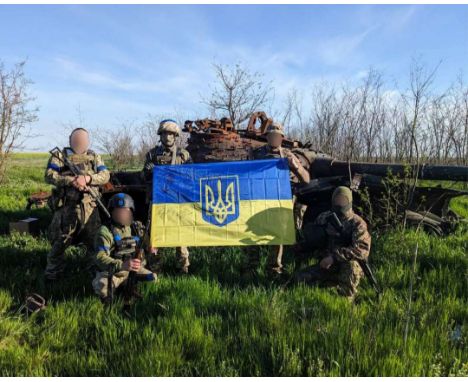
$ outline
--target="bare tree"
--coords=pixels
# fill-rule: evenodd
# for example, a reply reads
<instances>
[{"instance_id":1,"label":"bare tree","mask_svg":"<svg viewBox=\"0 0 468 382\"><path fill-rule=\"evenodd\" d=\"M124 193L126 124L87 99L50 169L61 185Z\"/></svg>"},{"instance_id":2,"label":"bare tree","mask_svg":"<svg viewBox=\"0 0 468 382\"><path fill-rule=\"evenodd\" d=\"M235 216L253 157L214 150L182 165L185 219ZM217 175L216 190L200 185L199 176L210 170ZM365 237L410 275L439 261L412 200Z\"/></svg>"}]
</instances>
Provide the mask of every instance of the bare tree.
<instances>
[{"instance_id":1,"label":"bare tree","mask_svg":"<svg viewBox=\"0 0 468 382\"><path fill-rule=\"evenodd\" d=\"M37 108L30 105L34 98L29 95L29 87L32 82L26 78L24 71L25 62L21 62L17 64L9 71L5 69L4 64L0 61L0 183L4 182L7 164L13 150L20 148L30 133L29 127L31 123L37 120Z\"/></svg>"},{"instance_id":2,"label":"bare tree","mask_svg":"<svg viewBox=\"0 0 468 382\"><path fill-rule=\"evenodd\" d=\"M240 124L248 119L252 113L262 108L272 98L273 90L270 83L265 83L262 74L250 71L238 63L233 66L216 64L213 64L213 66L217 82L212 90L210 99L203 98L202 101L212 110L215 115L220 112L228 115L235 127L239 127Z\"/></svg>"},{"instance_id":3,"label":"bare tree","mask_svg":"<svg viewBox=\"0 0 468 382\"><path fill-rule=\"evenodd\" d=\"M111 158L113 169L120 170L130 168L135 165L135 148L133 127L131 123L123 123L120 128L106 129L94 129L92 132L98 148L109 155Z\"/></svg>"},{"instance_id":4,"label":"bare tree","mask_svg":"<svg viewBox=\"0 0 468 382\"><path fill-rule=\"evenodd\" d=\"M430 96L429 90L433 82L440 63L436 67L430 71L419 61L414 58L410 71L410 89L409 94L403 95L409 110L409 113L406 122L409 134L410 140L409 154L408 157L409 162L412 162L415 155L418 162L420 154L418 143L418 128L421 124L421 120L429 102Z\"/></svg>"},{"instance_id":5,"label":"bare tree","mask_svg":"<svg viewBox=\"0 0 468 382\"><path fill-rule=\"evenodd\" d=\"M159 143L159 137L157 133L159 126L160 121L165 118L160 116L152 115L148 115L147 119L137 128L138 140L136 154L141 162L144 160L147 152L149 151Z\"/></svg>"}]
</instances>

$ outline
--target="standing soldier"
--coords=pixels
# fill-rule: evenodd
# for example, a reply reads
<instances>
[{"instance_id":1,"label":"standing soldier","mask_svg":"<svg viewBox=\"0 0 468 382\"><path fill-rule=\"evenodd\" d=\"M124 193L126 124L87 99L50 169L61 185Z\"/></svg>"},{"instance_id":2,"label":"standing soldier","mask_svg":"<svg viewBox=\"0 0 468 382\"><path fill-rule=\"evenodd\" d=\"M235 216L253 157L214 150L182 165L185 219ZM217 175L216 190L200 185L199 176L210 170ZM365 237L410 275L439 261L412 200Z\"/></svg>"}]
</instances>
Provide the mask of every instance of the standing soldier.
<instances>
[{"instance_id":1,"label":"standing soldier","mask_svg":"<svg viewBox=\"0 0 468 382\"><path fill-rule=\"evenodd\" d=\"M288 149L282 147L282 143L284 138L284 133L283 126L279 123L274 122L268 126L266 130L267 144L252 151L249 159L254 160L264 159L287 158L289 165L291 176L291 181L293 184L304 183L308 183L310 179L309 173L302 165L297 157ZM273 275L277 275L282 273L282 267L283 245L269 246L268 271ZM247 261L242 270L244 276L249 276L258 267L260 260L259 249L254 246L248 246L246 250L247 254ZM296 224L300 220L296 217Z\"/></svg>"},{"instance_id":2,"label":"standing soldier","mask_svg":"<svg viewBox=\"0 0 468 382\"><path fill-rule=\"evenodd\" d=\"M53 218L49 228L49 235L52 247L47 256L47 265L45 271L45 280L54 280L61 276L64 270L64 251L72 244L84 243L86 245L88 258L91 259L94 236L101 223L96 203L89 193L92 188L97 194L100 187L109 181L110 175L100 156L89 149L89 133L83 128L77 128L70 133L69 141L70 147L66 147L58 156L52 156L49 160L45 175L45 181L55 186L49 204L54 212ZM81 175L75 176L65 164L62 155L66 156L70 162L80 169Z\"/></svg>"},{"instance_id":3,"label":"standing soldier","mask_svg":"<svg viewBox=\"0 0 468 382\"><path fill-rule=\"evenodd\" d=\"M111 221L107 224L101 226L95 238L95 261L97 268L97 272L92 284L95 292L101 299L102 303L109 303L114 291L128 280L129 272L132 271L137 272L137 281L157 281L156 275L150 271L144 268L145 260L141 260L133 257L137 249L139 240L144 240L145 227L139 222L133 222L133 215L135 208L134 202L130 195L119 193L113 196L109 201L108 208L111 214ZM147 246L145 240L143 247ZM111 285L108 280L112 280Z\"/></svg>"},{"instance_id":4,"label":"standing soldier","mask_svg":"<svg viewBox=\"0 0 468 382\"><path fill-rule=\"evenodd\" d=\"M147 182L152 182L152 174L154 166L159 165L176 165L188 163L191 163L191 158L189 152L185 150L176 144L176 139L180 134L180 129L176 121L171 119L167 119L160 122L160 123L157 133L160 137L161 145L156 146L147 153L143 170L144 177ZM176 253L178 260L178 268L181 273L186 274L188 273L190 263L189 260L189 252L187 247L176 247ZM156 253L156 266L158 267L162 257Z\"/></svg>"},{"instance_id":5,"label":"standing soldier","mask_svg":"<svg viewBox=\"0 0 468 382\"><path fill-rule=\"evenodd\" d=\"M352 208L352 192L348 187L340 186L332 194L332 210L321 213L312 225L304 227L304 235L305 241L301 246L302 251L313 250L316 246L323 247L318 256L320 260L319 264L307 268L298 272L295 278L297 282L303 282L309 284L316 284L338 286L339 293L352 299L357 291L357 287L363 274L361 263L366 262L370 251L371 238L364 220L355 213ZM335 213L340 222L333 220Z\"/></svg>"}]
</instances>

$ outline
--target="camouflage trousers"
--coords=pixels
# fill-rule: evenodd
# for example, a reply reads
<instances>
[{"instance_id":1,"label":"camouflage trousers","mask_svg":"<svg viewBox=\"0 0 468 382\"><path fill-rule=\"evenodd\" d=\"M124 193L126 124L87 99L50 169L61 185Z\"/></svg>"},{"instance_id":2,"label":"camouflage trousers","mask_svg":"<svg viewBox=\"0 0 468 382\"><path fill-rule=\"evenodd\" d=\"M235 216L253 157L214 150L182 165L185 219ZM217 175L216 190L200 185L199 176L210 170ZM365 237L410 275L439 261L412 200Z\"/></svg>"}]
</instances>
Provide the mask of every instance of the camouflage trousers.
<instances>
[{"instance_id":1,"label":"camouflage trousers","mask_svg":"<svg viewBox=\"0 0 468 382\"><path fill-rule=\"evenodd\" d=\"M109 276L108 272L96 272L96 275L92 282L92 284L94 291L100 298L104 299L108 296L109 290ZM129 271L119 271L112 275L112 291L114 292L122 285L127 281L129 275ZM150 275L154 276L149 278L152 282L156 282L157 278L156 274L145 268L141 267L139 271L137 272L138 276L138 280L145 280L145 276Z\"/></svg>"},{"instance_id":2,"label":"camouflage trousers","mask_svg":"<svg viewBox=\"0 0 468 382\"><path fill-rule=\"evenodd\" d=\"M296 273L295 278L296 282L327 287L331 287L336 286L340 294L344 296L353 297L356 293L359 282L363 275L363 272L359 264L355 261L350 261L344 263L334 264L328 269L322 269L319 264L306 268Z\"/></svg>"},{"instance_id":3,"label":"camouflage trousers","mask_svg":"<svg viewBox=\"0 0 468 382\"><path fill-rule=\"evenodd\" d=\"M275 274L281 274L283 266L282 267L283 245L268 245L267 271L270 273ZM242 267L242 272L247 273L255 270L259 266L260 262L260 246L246 246L244 250L245 255L245 259L244 263Z\"/></svg>"},{"instance_id":4,"label":"camouflage trousers","mask_svg":"<svg viewBox=\"0 0 468 382\"><path fill-rule=\"evenodd\" d=\"M187 247L177 247L176 250L177 268L180 272L184 273L188 273L189 268L190 264L189 257L189 251ZM148 262L150 266L150 269L158 273L160 273L162 269L163 257L162 253L158 250L149 256L148 257Z\"/></svg>"},{"instance_id":5,"label":"camouflage trousers","mask_svg":"<svg viewBox=\"0 0 468 382\"><path fill-rule=\"evenodd\" d=\"M51 243L51 249L47 256L47 265L45 271L45 277L48 279L56 279L64 270L65 265L64 256L64 252L69 246L82 243L86 246L88 259L91 265L94 246L94 237L101 224L98 210L93 203L80 203L72 205L66 205L55 211L48 232Z\"/></svg>"}]
</instances>

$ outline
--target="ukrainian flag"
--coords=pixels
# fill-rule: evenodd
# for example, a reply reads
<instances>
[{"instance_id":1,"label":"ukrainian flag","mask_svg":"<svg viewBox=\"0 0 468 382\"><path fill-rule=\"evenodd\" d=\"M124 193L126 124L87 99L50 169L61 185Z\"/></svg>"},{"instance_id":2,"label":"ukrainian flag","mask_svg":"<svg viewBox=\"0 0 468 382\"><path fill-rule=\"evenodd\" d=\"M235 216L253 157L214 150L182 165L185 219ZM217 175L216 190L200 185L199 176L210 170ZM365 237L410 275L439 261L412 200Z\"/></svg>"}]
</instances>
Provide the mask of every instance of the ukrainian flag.
<instances>
[{"instance_id":1,"label":"ukrainian flag","mask_svg":"<svg viewBox=\"0 0 468 382\"><path fill-rule=\"evenodd\" d=\"M206 246L268 245L273 244L293 244L295 240L295 232L293 216L293 207L288 164L286 159L226 162L155 166L153 172L151 243L153 247Z\"/></svg>"}]
</instances>

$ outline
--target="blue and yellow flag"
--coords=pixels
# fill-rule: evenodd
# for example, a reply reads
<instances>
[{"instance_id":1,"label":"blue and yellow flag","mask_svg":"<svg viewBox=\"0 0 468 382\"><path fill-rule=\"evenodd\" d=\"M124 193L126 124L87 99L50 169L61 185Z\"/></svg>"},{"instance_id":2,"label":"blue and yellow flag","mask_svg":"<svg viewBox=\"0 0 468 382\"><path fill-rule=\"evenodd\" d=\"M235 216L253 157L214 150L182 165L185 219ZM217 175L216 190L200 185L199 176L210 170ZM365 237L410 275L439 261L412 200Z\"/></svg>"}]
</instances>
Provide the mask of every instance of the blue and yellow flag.
<instances>
[{"instance_id":1,"label":"blue and yellow flag","mask_svg":"<svg viewBox=\"0 0 468 382\"><path fill-rule=\"evenodd\" d=\"M151 242L153 247L200 246L266 245L271 244L293 244L295 240L295 232L293 216L293 207L288 164L286 159L206 163L178 165L155 166L153 172L153 184Z\"/></svg>"}]
</instances>

